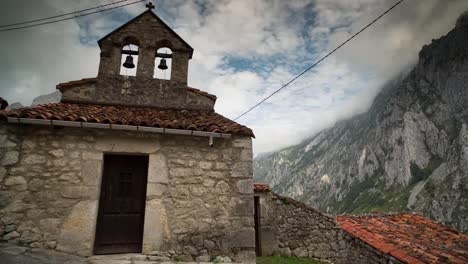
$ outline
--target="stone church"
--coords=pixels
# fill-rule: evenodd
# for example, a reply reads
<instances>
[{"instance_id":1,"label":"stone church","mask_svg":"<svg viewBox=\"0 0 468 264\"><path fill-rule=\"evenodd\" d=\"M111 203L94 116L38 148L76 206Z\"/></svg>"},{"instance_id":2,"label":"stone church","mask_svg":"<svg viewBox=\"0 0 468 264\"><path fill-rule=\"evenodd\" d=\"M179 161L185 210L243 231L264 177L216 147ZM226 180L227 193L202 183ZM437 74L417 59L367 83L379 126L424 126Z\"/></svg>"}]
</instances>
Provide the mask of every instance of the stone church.
<instances>
[{"instance_id":1,"label":"stone church","mask_svg":"<svg viewBox=\"0 0 468 264\"><path fill-rule=\"evenodd\" d=\"M62 94L61 102L20 109L0 111L0 239L40 248L46 248L86 256L102 254L137 252L162 255L174 259L190 260L199 257L229 256L234 261L255 261L254 213L252 171L252 130L214 112L216 96L187 86L189 62L194 49L149 9L115 30L98 41L101 52L97 77L62 83L56 86Z\"/></svg>"}]
</instances>

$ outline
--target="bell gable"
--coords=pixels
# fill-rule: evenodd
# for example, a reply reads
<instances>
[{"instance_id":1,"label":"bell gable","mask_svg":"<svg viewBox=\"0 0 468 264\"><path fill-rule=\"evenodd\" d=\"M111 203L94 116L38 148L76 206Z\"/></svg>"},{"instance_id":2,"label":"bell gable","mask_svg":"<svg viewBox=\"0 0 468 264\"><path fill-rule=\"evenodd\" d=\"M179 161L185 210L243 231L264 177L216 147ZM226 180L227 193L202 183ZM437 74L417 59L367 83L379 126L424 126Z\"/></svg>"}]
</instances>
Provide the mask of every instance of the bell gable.
<instances>
[{"instance_id":1,"label":"bell gable","mask_svg":"<svg viewBox=\"0 0 468 264\"><path fill-rule=\"evenodd\" d=\"M213 110L215 100L187 86L189 60L193 57L193 48L186 42L155 14L149 9L100 39L98 43L101 50L98 74L97 78L57 85L62 93L62 102L96 103L103 104L141 106L146 106L171 109L188 109Z\"/></svg>"}]
</instances>

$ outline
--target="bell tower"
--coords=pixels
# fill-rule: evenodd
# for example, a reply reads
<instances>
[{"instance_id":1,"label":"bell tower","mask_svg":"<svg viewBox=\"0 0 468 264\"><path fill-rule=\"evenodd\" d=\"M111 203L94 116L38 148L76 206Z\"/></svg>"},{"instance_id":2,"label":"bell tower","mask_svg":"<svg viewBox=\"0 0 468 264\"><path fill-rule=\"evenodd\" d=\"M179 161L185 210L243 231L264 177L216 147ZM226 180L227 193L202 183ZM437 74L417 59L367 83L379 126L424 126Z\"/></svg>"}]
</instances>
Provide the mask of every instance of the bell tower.
<instances>
[{"instance_id":1,"label":"bell tower","mask_svg":"<svg viewBox=\"0 0 468 264\"><path fill-rule=\"evenodd\" d=\"M176 82L182 86L187 84L189 60L193 57L193 48L188 44L164 22L157 16L153 12L154 6L151 2L146 5L148 10L97 41L101 50L98 77L111 78L120 75L122 65L130 69L136 68L136 80L146 81L155 78L155 70L168 71L167 63L170 59L171 65L171 78L165 81ZM158 52L162 48L169 49L172 53L167 53ZM134 48L126 49L129 46ZM137 56L138 61L134 60ZM124 61L125 65L121 62Z\"/></svg>"},{"instance_id":2,"label":"bell tower","mask_svg":"<svg viewBox=\"0 0 468 264\"><path fill-rule=\"evenodd\" d=\"M97 77L74 82L65 85L61 84L56 87L62 92L62 102L72 102L119 105L128 105L142 107L152 107L172 109L188 109L213 110L216 97L187 86L189 60L193 57L193 48L153 12L154 4L148 3L146 11L126 23L105 36L98 41L100 49L100 63Z\"/></svg>"}]
</instances>

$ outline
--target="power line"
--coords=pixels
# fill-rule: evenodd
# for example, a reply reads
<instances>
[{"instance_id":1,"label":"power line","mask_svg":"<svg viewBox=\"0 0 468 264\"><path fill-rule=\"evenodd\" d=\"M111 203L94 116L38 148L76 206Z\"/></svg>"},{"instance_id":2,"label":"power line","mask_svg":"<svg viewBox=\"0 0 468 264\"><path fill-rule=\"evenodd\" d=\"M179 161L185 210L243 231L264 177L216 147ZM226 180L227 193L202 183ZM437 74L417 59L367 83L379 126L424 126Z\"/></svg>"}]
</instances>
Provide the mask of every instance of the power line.
<instances>
[{"instance_id":1,"label":"power line","mask_svg":"<svg viewBox=\"0 0 468 264\"><path fill-rule=\"evenodd\" d=\"M29 28L43 25L55 23L67 20L73 19L90 15L107 11L127 6L146 1L144 0L140 0L133 2L113 7L105 9L98 10L96 11L83 14L70 17L46 22L30 25L5 29L0 29L0 32L16 30L21 29Z\"/></svg>"},{"instance_id":2,"label":"power line","mask_svg":"<svg viewBox=\"0 0 468 264\"><path fill-rule=\"evenodd\" d=\"M338 46L323 57L306 69L298 75L292 79L268 96L263 99L258 103L234 119L235 120L237 120L245 115L250 112L257 107L282 90L288 86L290 84L299 78L324 60L350 41L358 35L368 28L385 15L400 4L406 0L400 0L376 18L373 20L360 30L345 41Z\"/></svg>"},{"instance_id":3,"label":"power line","mask_svg":"<svg viewBox=\"0 0 468 264\"><path fill-rule=\"evenodd\" d=\"M119 1L107 4L94 7L81 10L63 14L53 16L49 17L32 20L21 22L3 25L0 25L0 28L7 27L15 26L20 25L47 20L64 16L66 16L83 12L108 6L118 4L120 3L130 1L128 0L121 0Z\"/></svg>"}]
</instances>

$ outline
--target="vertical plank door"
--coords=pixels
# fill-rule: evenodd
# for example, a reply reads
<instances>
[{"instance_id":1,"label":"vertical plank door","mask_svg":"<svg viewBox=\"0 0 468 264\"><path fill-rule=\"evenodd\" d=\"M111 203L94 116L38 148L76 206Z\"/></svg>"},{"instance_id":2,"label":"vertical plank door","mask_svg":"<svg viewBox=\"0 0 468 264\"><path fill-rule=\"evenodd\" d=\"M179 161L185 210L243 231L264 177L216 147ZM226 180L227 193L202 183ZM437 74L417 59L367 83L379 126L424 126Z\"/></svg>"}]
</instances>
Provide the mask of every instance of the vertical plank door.
<instances>
[{"instance_id":1,"label":"vertical plank door","mask_svg":"<svg viewBox=\"0 0 468 264\"><path fill-rule=\"evenodd\" d=\"M142 251L142 245L147 176L148 170L148 156L124 155L104 155L104 163L103 178L101 189L96 230L96 236L94 246L94 254L100 254L125 253L137 253Z\"/></svg>"}]
</instances>

